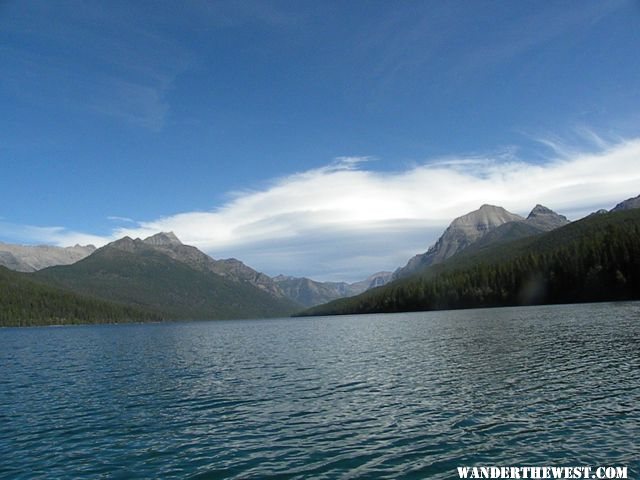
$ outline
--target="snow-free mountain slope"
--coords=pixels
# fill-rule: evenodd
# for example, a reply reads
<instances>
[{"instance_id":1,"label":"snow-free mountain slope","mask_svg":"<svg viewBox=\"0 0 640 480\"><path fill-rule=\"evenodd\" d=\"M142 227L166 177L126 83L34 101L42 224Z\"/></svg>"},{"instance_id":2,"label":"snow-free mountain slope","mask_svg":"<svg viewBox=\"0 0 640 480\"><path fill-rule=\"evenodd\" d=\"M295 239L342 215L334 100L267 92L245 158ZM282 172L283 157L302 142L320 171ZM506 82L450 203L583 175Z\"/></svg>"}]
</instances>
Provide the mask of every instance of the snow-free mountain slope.
<instances>
[{"instance_id":1,"label":"snow-free mountain slope","mask_svg":"<svg viewBox=\"0 0 640 480\"><path fill-rule=\"evenodd\" d=\"M51 267L34 273L34 278L50 285L60 286L82 294L121 304L140 307L157 312L164 318L189 319L245 318L258 318L288 315L300 307L285 298L276 296L255 286L249 282L223 276L214 272L215 261L194 247L186 245L169 236L156 236L143 240L125 237L96 250L92 255L72 265Z\"/></svg>"},{"instance_id":2,"label":"snow-free mountain slope","mask_svg":"<svg viewBox=\"0 0 640 480\"><path fill-rule=\"evenodd\" d=\"M525 221L523 217L509 212L501 207L484 204L476 210L453 220L449 226L435 244L425 253L414 256L404 267L400 268L394 272L394 279L403 278L431 265L440 263L467 247L492 230L506 223L516 221Z\"/></svg>"},{"instance_id":3,"label":"snow-free mountain slope","mask_svg":"<svg viewBox=\"0 0 640 480\"><path fill-rule=\"evenodd\" d=\"M631 209L640 208L640 195L628 199L618 204L611 210L612 212Z\"/></svg>"},{"instance_id":4,"label":"snow-free mountain slope","mask_svg":"<svg viewBox=\"0 0 640 480\"><path fill-rule=\"evenodd\" d=\"M59 247L44 245L33 246L9 244L0 242L0 265L4 266L12 270L24 272L32 272L56 265L66 265L74 263L86 257L96 250L93 245L82 246L78 245L70 247Z\"/></svg>"}]
</instances>

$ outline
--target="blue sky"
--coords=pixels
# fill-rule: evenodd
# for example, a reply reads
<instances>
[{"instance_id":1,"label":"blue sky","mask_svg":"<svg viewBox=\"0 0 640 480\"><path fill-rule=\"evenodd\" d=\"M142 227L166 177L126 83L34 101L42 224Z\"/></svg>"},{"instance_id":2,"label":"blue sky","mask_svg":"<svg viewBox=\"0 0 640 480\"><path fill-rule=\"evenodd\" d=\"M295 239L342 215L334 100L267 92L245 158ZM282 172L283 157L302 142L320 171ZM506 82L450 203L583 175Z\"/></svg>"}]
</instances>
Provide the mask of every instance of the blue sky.
<instances>
[{"instance_id":1,"label":"blue sky","mask_svg":"<svg viewBox=\"0 0 640 480\"><path fill-rule=\"evenodd\" d=\"M264 1L102 2L0 1L0 241L19 243L103 243L125 234L144 235L162 227L217 258L234 256L269 274L285 273L322 279L355 280L380 269L393 269L429 246L452 218L491 202L524 215L538 202L574 218L640 193L640 6L632 0L593 1L275 2Z\"/></svg>"}]
</instances>

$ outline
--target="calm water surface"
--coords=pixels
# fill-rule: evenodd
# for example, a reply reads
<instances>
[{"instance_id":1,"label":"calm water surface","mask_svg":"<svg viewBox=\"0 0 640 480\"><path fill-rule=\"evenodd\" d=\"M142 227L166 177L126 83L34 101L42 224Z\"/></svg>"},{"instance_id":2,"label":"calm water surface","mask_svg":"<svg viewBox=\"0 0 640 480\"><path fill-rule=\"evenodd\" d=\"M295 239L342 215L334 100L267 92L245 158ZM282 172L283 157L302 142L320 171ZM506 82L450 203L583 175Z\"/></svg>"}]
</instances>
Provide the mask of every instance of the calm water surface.
<instances>
[{"instance_id":1,"label":"calm water surface","mask_svg":"<svg viewBox=\"0 0 640 480\"><path fill-rule=\"evenodd\" d=\"M15 329L0 329L0 477L5 478L428 478L457 478L456 465L628 465L631 479L640 473L640 302L300 319Z\"/></svg>"}]
</instances>

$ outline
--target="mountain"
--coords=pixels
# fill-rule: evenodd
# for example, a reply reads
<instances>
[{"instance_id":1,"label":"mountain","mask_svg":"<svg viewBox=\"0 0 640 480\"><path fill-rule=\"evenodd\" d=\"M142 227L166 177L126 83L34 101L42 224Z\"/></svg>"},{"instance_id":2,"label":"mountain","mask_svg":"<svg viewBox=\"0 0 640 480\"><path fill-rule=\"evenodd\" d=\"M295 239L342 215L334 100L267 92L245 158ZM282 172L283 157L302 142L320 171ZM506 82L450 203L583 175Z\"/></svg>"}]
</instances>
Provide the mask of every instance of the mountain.
<instances>
[{"instance_id":1,"label":"mountain","mask_svg":"<svg viewBox=\"0 0 640 480\"><path fill-rule=\"evenodd\" d=\"M295 300L287 296L276 282L271 277L248 266L241 261L234 258L216 260L205 254L195 247L183 244L173 232L161 232L142 241L146 244L154 246L157 250L161 251L175 260L186 264L200 271L213 273L233 282L243 284L248 284L289 305L297 304Z\"/></svg>"},{"instance_id":2,"label":"mountain","mask_svg":"<svg viewBox=\"0 0 640 480\"><path fill-rule=\"evenodd\" d=\"M339 298L347 297L352 295L348 284L343 282L320 282L312 280L308 278L300 278L280 275L274 278L280 288L285 294L289 298L306 307L321 304Z\"/></svg>"},{"instance_id":3,"label":"mountain","mask_svg":"<svg viewBox=\"0 0 640 480\"><path fill-rule=\"evenodd\" d=\"M501 207L484 204L476 210L453 220L449 226L433 246L425 253L417 255L410 259L408 263L394 272L393 279L404 278L431 265L440 263L467 247L494 229L506 223L526 220L520 216L509 212Z\"/></svg>"},{"instance_id":4,"label":"mountain","mask_svg":"<svg viewBox=\"0 0 640 480\"><path fill-rule=\"evenodd\" d=\"M541 231L550 231L566 225L570 223L568 219L564 216L560 215L546 207L538 204L533 209L527 217L525 223L538 229Z\"/></svg>"},{"instance_id":5,"label":"mountain","mask_svg":"<svg viewBox=\"0 0 640 480\"><path fill-rule=\"evenodd\" d=\"M60 247L40 245L36 246L17 245L4 243L0 242L0 265L16 271L25 272L33 272L50 266L59 265L66 265L74 263L90 255L96 248L92 245L83 246L77 245L70 247Z\"/></svg>"},{"instance_id":6,"label":"mountain","mask_svg":"<svg viewBox=\"0 0 640 480\"><path fill-rule=\"evenodd\" d=\"M468 308L555 303L565 303L640 299L640 209L628 209L605 214L593 215L548 232L491 245L475 251L469 249L419 273L351 298L339 300L310 309L302 314L321 315Z\"/></svg>"},{"instance_id":7,"label":"mountain","mask_svg":"<svg viewBox=\"0 0 640 480\"><path fill-rule=\"evenodd\" d=\"M289 298L294 301L292 298L287 296L285 292L281 289L279 284L266 274L259 272L249 267L239 260L233 258L215 261L212 271L222 276L235 281L247 282L259 289L268 293L278 298Z\"/></svg>"},{"instance_id":8,"label":"mountain","mask_svg":"<svg viewBox=\"0 0 640 480\"><path fill-rule=\"evenodd\" d=\"M195 247L183 244L173 232L162 232L147 238L142 241L146 245L151 246L175 260L184 263L197 270L205 272L211 272L236 282L247 283L277 298L285 298L285 294L270 277L247 266L237 259L231 259L215 260Z\"/></svg>"},{"instance_id":9,"label":"mountain","mask_svg":"<svg viewBox=\"0 0 640 480\"><path fill-rule=\"evenodd\" d=\"M381 271L374 274L362 281L353 283L350 285L351 291L355 292L354 295L370 289L382 286L390 282L392 278L393 274L392 272Z\"/></svg>"},{"instance_id":10,"label":"mountain","mask_svg":"<svg viewBox=\"0 0 640 480\"><path fill-rule=\"evenodd\" d=\"M109 323L129 321L159 321L163 317L157 313L134 307L120 305L85 296L63 289L43 284L34 280L31 274L19 273L0 266L0 326L19 326L102 323Z\"/></svg>"},{"instance_id":11,"label":"mountain","mask_svg":"<svg viewBox=\"0 0 640 480\"><path fill-rule=\"evenodd\" d=\"M358 294L370 288L384 284L389 278L391 274L387 272L380 272L362 281L351 284L340 282L318 282L304 278L282 277L276 280L249 267L235 258L216 260L192 246L183 244L173 232L161 232L142 240L126 237L111 243L108 247L134 254L140 254L149 248L191 268L202 273L211 273L224 278L236 284L251 285L272 297L290 305L294 303L306 307L328 302L335 299ZM66 265L80 260L95 251L95 247L72 247L65 249L54 247L24 247L9 245L6 251L0 251L0 264L17 271L33 271L49 266ZM35 253L53 252L58 255L49 255L47 264L40 261L35 268L23 262L21 258L35 258L34 254L17 258L12 252L33 252L35 248Z\"/></svg>"},{"instance_id":12,"label":"mountain","mask_svg":"<svg viewBox=\"0 0 640 480\"><path fill-rule=\"evenodd\" d=\"M357 295L369 289L385 284L391 279L392 272L379 272L362 281L353 283L339 282L319 282L306 278L302 278L280 275L272 278L288 298L305 307L310 307L328 302L337 299Z\"/></svg>"},{"instance_id":13,"label":"mountain","mask_svg":"<svg viewBox=\"0 0 640 480\"><path fill-rule=\"evenodd\" d=\"M147 238L143 240L145 244L153 246L160 247L182 246L184 245L172 231L170 232L160 232Z\"/></svg>"},{"instance_id":14,"label":"mountain","mask_svg":"<svg viewBox=\"0 0 640 480\"><path fill-rule=\"evenodd\" d=\"M256 318L288 315L300 307L287 299L274 296L246 281L220 275L214 271L218 266L215 261L194 247L184 245L172 234L162 233L143 240L125 237L96 250L93 254L72 265L52 267L30 274L39 282L64 288L99 299L153 311L164 318L187 319Z\"/></svg>"},{"instance_id":15,"label":"mountain","mask_svg":"<svg viewBox=\"0 0 640 480\"><path fill-rule=\"evenodd\" d=\"M640 195L626 200L616 205L611 211L613 212L632 209L640 208Z\"/></svg>"},{"instance_id":16,"label":"mountain","mask_svg":"<svg viewBox=\"0 0 640 480\"><path fill-rule=\"evenodd\" d=\"M394 271L393 279L405 278L426 268L440 263L468 248L480 249L494 243L509 241L534 235L553 230L570 223L568 219L546 207L539 204L532 209L526 219L516 214L511 213L501 207L484 205L477 210L455 219L438 240L426 253L417 255L410 259L406 266Z\"/></svg>"},{"instance_id":17,"label":"mountain","mask_svg":"<svg viewBox=\"0 0 640 480\"><path fill-rule=\"evenodd\" d=\"M569 224L571 222L565 217L560 215L546 207L537 204L527 217L526 219L506 223L495 228L488 232L465 249L461 250L458 254L462 252L474 252L497 244L541 234Z\"/></svg>"}]
</instances>

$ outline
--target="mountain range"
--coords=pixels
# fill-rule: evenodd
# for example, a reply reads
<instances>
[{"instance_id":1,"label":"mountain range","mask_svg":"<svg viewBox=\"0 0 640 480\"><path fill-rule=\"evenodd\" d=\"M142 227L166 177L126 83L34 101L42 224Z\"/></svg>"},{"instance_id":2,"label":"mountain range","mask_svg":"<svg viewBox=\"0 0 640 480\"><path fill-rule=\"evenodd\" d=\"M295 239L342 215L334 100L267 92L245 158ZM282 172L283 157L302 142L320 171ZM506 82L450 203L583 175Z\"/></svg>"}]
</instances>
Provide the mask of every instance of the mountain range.
<instances>
[{"instance_id":1,"label":"mountain range","mask_svg":"<svg viewBox=\"0 0 640 480\"><path fill-rule=\"evenodd\" d=\"M527 219L517 218L510 221L502 208L485 205L478 210L454 220L437 242L426 253L412 259L415 267L411 272L396 272L396 279L382 288L369 291L354 297L336 300L307 310L301 315L323 315L465 308L552 303L640 299L640 196L621 202L610 211L599 211L573 223L543 206L537 205Z\"/></svg>"},{"instance_id":2,"label":"mountain range","mask_svg":"<svg viewBox=\"0 0 640 480\"><path fill-rule=\"evenodd\" d=\"M279 275L273 278L246 265L241 261L234 258L215 260L193 246L184 245L173 232L161 232L141 241L147 246L198 271L214 273L233 282L249 284L278 299L288 299L300 307L309 307L347 296L359 294L367 289L384 284L391 279L391 272L379 272L362 281L353 283L339 282L321 282L310 279ZM35 272L52 266L71 265L89 256L97 250L93 245L68 247L40 246L29 246L0 243L0 265L12 270L22 272ZM126 237L106 245L135 252L136 241Z\"/></svg>"},{"instance_id":3,"label":"mountain range","mask_svg":"<svg viewBox=\"0 0 640 480\"><path fill-rule=\"evenodd\" d=\"M216 270L224 270L226 265L221 265L194 247L183 245L172 233L161 233L143 240L125 237L96 250L93 254L71 265L50 267L30 274L32 278L45 284L64 288L80 294L124 305L130 305L155 312L164 318L179 319L195 318L208 319L231 318L256 318L288 315L301 307L286 298L273 294L243 278L236 277L235 272L220 274Z\"/></svg>"},{"instance_id":4,"label":"mountain range","mask_svg":"<svg viewBox=\"0 0 640 480\"><path fill-rule=\"evenodd\" d=\"M352 283L340 282L319 282L306 278L302 278L280 275L272 278L282 290L286 296L305 307L309 307L329 302L336 299L357 295L369 289L384 285L390 281L393 273L384 271L375 273L362 281Z\"/></svg>"},{"instance_id":5,"label":"mountain range","mask_svg":"<svg viewBox=\"0 0 640 480\"><path fill-rule=\"evenodd\" d=\"M639 196L620 203L609 212L600 210L580 221L573 222L541 205L536 205L526 218L509 212L502 207L487 205L453 220L437 241L424 253L416 255L394 273L379 272L360 282L318 282L314 280L280 275L272 278L235 259L216 260L192 246L183 244L173 232L161 232L143 240L125 237L101 247L31 247L0 244L0 260L8 269L0 267L0 324L23 323L64 323L106 321L177 319L257 318L288 315L309 307L308 314L345 313L499 305L540 301L538 296L521 294L528 280L517 276L528 275L521 267L536 258L538 262L528 266L534 270L544 264L547 270L539 274L543 285L552 285L564 267L554 264L560 254L572 259L583 280L590 277L589 298L599 298L590 287L600 282L600 291L627 298L636 277L634 262L614 263L617 254L626 259L639 241L633 230L640 203ZM585 299L563 283L555 288L566 295L545 296L560 301L581 301ZM578 253L595 259L605 247L611 250L597 266L609 275L601 278ZM617 233L608 240L625 251L614 251L603 242L598 227ZM487 288L487 271L496 276L510 270L510 277ZM571 281L580 284L579 278Z\"/></svg>"}]
</instances>

